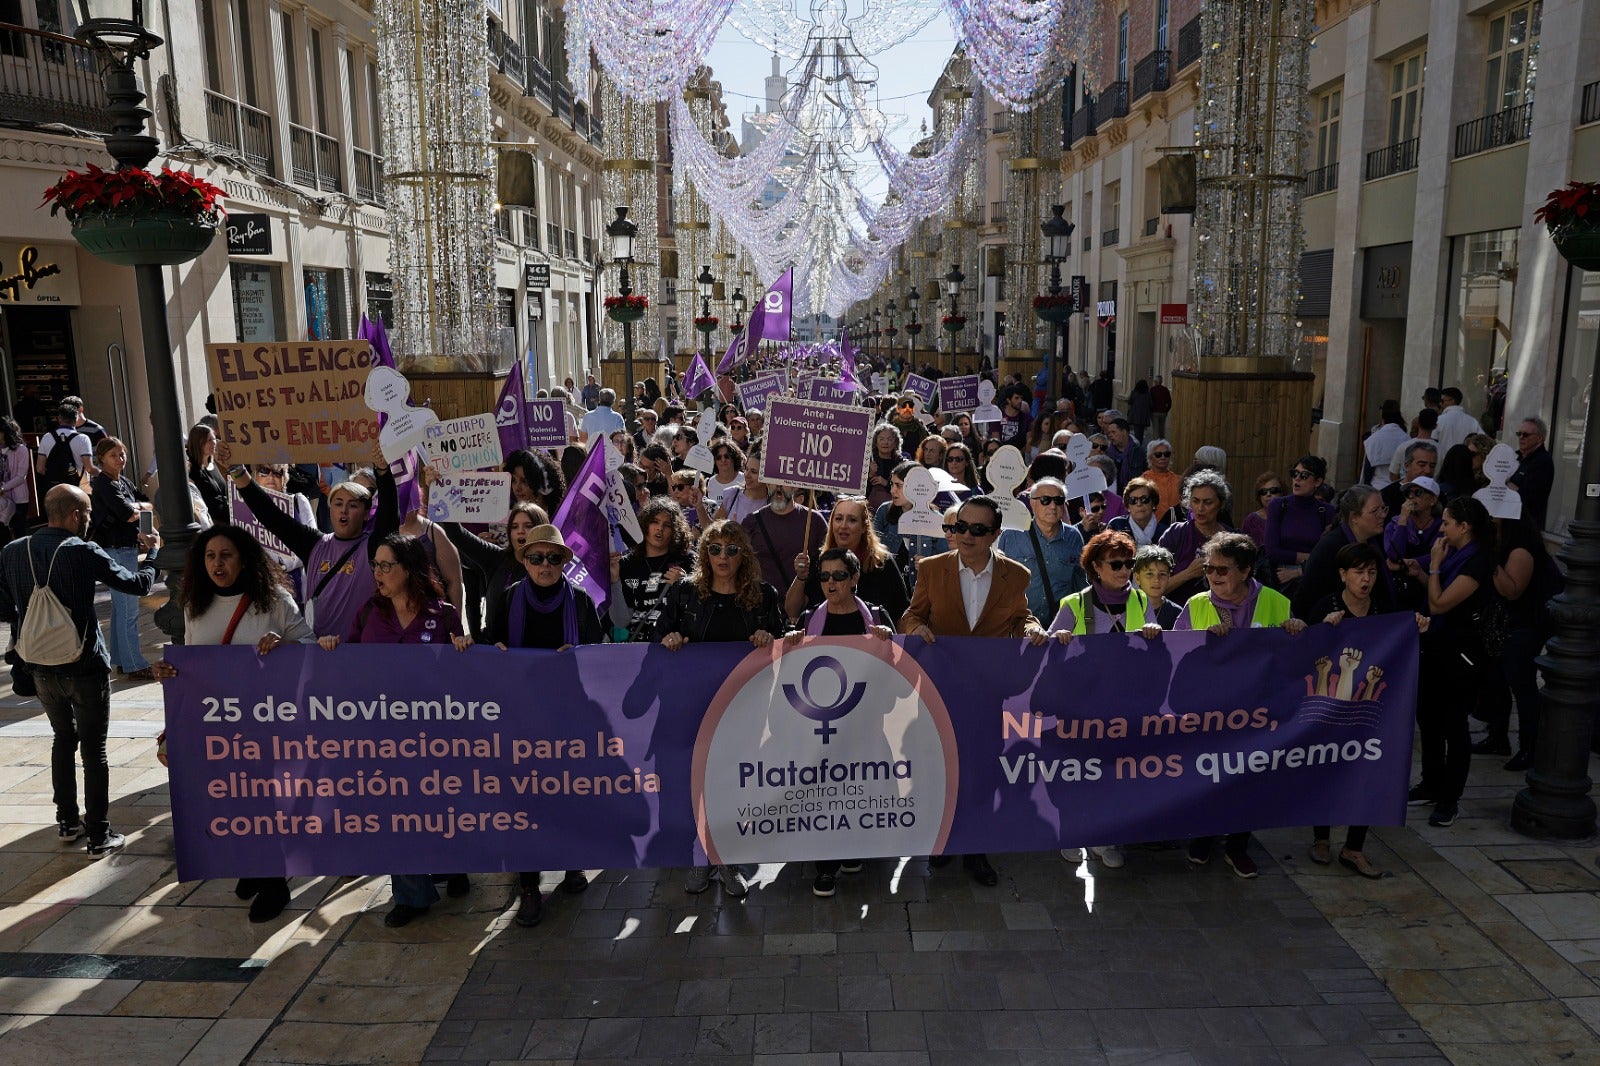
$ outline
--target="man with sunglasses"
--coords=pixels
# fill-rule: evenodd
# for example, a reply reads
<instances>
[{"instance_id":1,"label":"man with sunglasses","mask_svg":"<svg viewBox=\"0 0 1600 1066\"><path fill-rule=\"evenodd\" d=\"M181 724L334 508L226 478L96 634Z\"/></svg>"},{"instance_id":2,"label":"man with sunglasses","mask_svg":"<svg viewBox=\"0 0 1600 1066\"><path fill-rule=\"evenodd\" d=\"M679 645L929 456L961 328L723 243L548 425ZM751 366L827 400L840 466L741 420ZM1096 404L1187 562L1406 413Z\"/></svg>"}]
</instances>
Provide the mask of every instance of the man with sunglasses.
<instances>
[{"instance_id":1,"label":"man with sunglasses","mask_svg":"<svg viewBox=\"0 0 1600 1066\"><path fill-rule=\"evenodd\" d=\"M1519 462L1517 470L1507 482L1508 486L1519 493L1522 501L1523 515L1533 520L1539 529L1545 529L1549 497L1553 483L1554 471L1553 459L1546 446L1547 431L1545 423L1536 416L1523 419L1515 435Z\"/></svg>"},{"instance_id":2,"label":"man with sunglasses","mask_svg":"<svg viewBox=\"0 0 1600 1066\"><path fill-rule=\"evenodd\" d=\"M900 433L902 453L908 457L914 457L922 441L928 434L928 430L917 414L917 402L915 397L908 393L901 397L887 420Z\"/></svg>"},{"instance_id":3,"label":"man with sunglasses","mask_svg":"<svg viewBox=\"0 0 1600 1066\"><path fill-rule=\"evenodd\" d=\"M1026 594L1029 608L1037 619L1052 617L1062 598L1083 588L1087 579L1079 563L1085 544L1079 530L1066 521L1067 499L1064 483L1055 477L1043 477L1033 483L1027 500L1034 520L1029 530L1008 529L1002 532L996 544L997 549L1008 558L1024 563L1031 572Z\"/></svg>"},{"instance_id":4,"label":"man with sunglasses","mask_svg":"<svg viewBox=\"0 0 1600 1066\"><path fill-rule=\"evenodd\" d=\"M899 631L933 643L940 636L960 637L1025 638L1037 646L1046 642L1048 634L1028 606L1027 592L1030 576L1027 568L995 551L1001 524L1001 506L989 496L975 496L965 501L944 529L953 550L922 561L911 604L899 621ZM983 854L964 856L964 864L977 882L988 887L998 884L998 876ZM947 864L952 856L937 856L928 861L931 868Z\"/></svg>"}]
</instances>

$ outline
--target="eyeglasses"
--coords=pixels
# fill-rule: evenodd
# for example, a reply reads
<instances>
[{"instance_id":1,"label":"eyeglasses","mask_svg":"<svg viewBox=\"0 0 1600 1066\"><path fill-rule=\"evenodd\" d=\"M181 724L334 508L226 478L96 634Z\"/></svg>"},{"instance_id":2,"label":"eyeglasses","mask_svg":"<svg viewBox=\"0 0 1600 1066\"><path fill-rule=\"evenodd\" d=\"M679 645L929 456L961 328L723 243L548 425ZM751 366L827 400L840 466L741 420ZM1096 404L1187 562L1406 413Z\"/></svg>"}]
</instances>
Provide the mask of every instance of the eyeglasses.
<instances>
[{"instance_id":1,"label":"eyeglasses","mask_svg":"<svg viewBox=\"0 0 1600 1066\"><path fill-rule=\"evenodd\" d=\"M1100 564L1108 568L1114 572L1121 572L1133 568L1133 560L1128 558L1121 558L1119 559L1112 559L1100 560Z\"/></svg>"},{"instance_id":2,"label":"eyeglasses","mask_svg":"<svg viewBox=\"0 0 1600 1066\"><path fill-rule=\"evenodd\" d=\"M1281 486L1265 487L1256 491L1258 498L1265 497L1274 497L1284 495L1284 490Z\"/></svg>"},{"instance_id":3,"label":"eyeglasses","mask_svg":"<svg viewBox=\"0 0 1600 1066\"><path fill-rule=\"evenodd\" d=\"M1103 451L1106 446L1102 444L1098 443L1092 443L1092 451Z\"/></svg>"},{"instance_id":4,"label":"eyeglasses","mask_svg":"<svg viewBox=\"0 0 1600 1066\"><path fill-rule=\"evenodd\" d=\"M996 527L988 524L980 523L971 523L961 520L950 523L945 523L942 528L946 533L964 536L968 535L981 538L989 535L995 531Z\"/></svg>"},{"instance_id":5,"label":"eyeglasses","mask_svg":"<svg viewBox=\"0 0 1600 1066\"><path fill-rule=\"evenodd\" d=\"M1417 498L1426 495L1434 495L1428 490L1418 487L1407 488L1404 495L1408 498Z\"/></svg>"},{"instance_id":6,"label":"eyeglasses","mask_svg":"<svg viewBox=\"0 0 1600 1066\"><path fill-rule=\"evenodd\" d=\"M1525 431L1517 431L1515 436L1520 439L1540 436L1537 432Z\"/></svg>"},{"instance_id":7,"label":"eyeglasses","mask_svg":"<svg viewBox=\"0 0 1600 1066\"><path fill-rule=\"evenodd\" d=\"M1227 573L1236 568L1230 564L1203 564L1201 568L1203 572L1208 575L1221 575Z\"/></svg>"},{"instance_id":8,"label":"eyeglasses","mask_svg":"<svg viewBox=\"0 0 1600 1066\"><path fill-rule=\"evenodd\" d=\"M819 571L820 580L824 582L832 582L841 583L850 580L852 576L848 570L841 570L839 571Z\"/></svg>"},{"instance_id":9,"label":"eyeglasses","mask_svg":"<svg viewBox=\"0 0 1600 1066\"><path fill-rule=\"evenodd\" d=\"M372 564L372 569L377 572L387 574L397 569L404 569L402 565L396 561L374 561Z\"/></svg>"},{"instance_id":10,"label":"eyeglasses","mask_svg":"<svg viewBox=\"0 0 1600 1066\"><path fill-rule=\"evenodd\" d=\"M268 476L278 478L287 478L287 472L271 467L257 467L254 474L258 477Z\"/></svg>"},{"instance_id":11,"label":"eyeglasses","mask_svg":"<svg viewBox=\"0 0 1600 1066\"><path fill-rule=\"evenodd\" d=\"M1060 507L1065 505L1067 498L1063 495L1038 495L1031 497L1032 501L1044 506L1055 507Z\"/></svg>"},{"instance_id":12,"label":"eyeglasses","mask_svg":"<svg viewBox=\"0 0 1600 1066\"><path fill-rule=\"evenodd\" d=\"M952 464L957 463L965 464L968 460L966 456L962 455L952 455L947 457L947 462Z\"/></svg>"},{"instance_id":13,"label":"eyeglasses","mask_svg":"<svg viewBox=\"0 0 1600 1066\"><path fill-rule=\"evenodd\" d=\"M1308 471L1301 469L1296 469L1291 472L1291 478L1296 481L1313 479L1315 475Z\"/></svg>"},{"instance_id":14,"label":"eyeglasses","mask_svg":"<svg viewBox=\"0 0 1600 1066\"><path fill-rule=\"evenodd\" d=\"M730 559L738 557L742 552L742 547L735 544L723 544L713 543L706 546L706 551L709 556L716 558L726 555Z\"/></svg>"},{"instance_id":15,"label":"eyeglasses","mask_svg":"<svg viewBox=\"0 0 1600 1066\"><path fill-rule=\"evenodd\" d=\"M524 563L533 566L541 566L548 565L559 566L565 564L565 556L558 552L532 552L523 556Z\"/></svg>"},{"instance_id":16,"label":"eyeglasses","mask_svg":"<svg viewBox=\"0 0 1600 1066\"><path fill-rule=\"evenodd\" d=\"M1129 506L1153 505L1157 502L1156 498L1147 496L1130 496L1124 498L1124 503Z\"/></svg>"},{"instance_id":17,"label":"eyeglasses","mask_svg":"<svg viewBox=\"0 0 1600 1066\"><path fill-rule=\"evenodd\" d=\"M1096 505L1091 505L1089 509L1091 513L1102 513L1105 509L1104 503Z\"/></svg>"},{"instance_id":18,"label":"eyeglasses","mask_svg":"<svg viewBox=\"0 0 1600 1066\"><path fill-rule=\"evenodd\" d=\"M1150 458L1161 459L1171 457L1172 453L1171 451L1150 452Z\"/></svg>"},{"instance_id":19,"label":"eyeglasses","mask_svg":"<svg viewBox=\"0 0 1600 1066\"><path fill-rule=\"evenodd\" d=\"M903 401L897 405L900 410L907 410L914 409L915 405L913 402Z\"/></svg>"}]
</instances>

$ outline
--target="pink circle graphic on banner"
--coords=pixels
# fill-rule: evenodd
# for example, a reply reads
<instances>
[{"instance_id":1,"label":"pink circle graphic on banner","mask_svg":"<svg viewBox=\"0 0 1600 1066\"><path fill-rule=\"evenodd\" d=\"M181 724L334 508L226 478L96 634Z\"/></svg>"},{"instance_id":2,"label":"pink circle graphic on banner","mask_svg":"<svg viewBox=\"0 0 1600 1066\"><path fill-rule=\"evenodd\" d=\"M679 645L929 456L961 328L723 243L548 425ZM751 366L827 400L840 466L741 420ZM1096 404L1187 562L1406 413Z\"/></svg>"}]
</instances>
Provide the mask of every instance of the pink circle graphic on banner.
<instances>
[{"instance_id":1,"label":"pink circle graphic on banner","mask_svg":"<svg viewBox=\"0 0 1600 1066\"><path fill-rule=\"evenodd\" d=\"M949 713L933 681L899 644L854 638L812 638L791 649L778 642L743 659L717 691L701 724L694 751L691 787L699 840L713 864L937 854L944 849L953 820L959 780L958 754Z\"/></svg>"}]
</instances>

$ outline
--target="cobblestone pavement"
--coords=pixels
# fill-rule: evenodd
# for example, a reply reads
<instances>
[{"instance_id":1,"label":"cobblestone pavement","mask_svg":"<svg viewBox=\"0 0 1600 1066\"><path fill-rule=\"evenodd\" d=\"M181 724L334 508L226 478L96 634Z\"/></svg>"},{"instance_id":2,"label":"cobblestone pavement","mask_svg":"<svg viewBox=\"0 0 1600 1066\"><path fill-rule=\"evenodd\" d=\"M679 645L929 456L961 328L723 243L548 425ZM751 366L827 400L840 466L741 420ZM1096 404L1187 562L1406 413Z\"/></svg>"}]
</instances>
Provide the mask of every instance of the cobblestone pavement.
<instances>
[{"instance_id":1,"label":"cobblestone pavement","mask_svg":"<svg viewBox=\"0 0 1600 1066\"><path fill-rule=\"evenodd\" d=\"M398 931L380 924L389 902L386 878L297 879L291 908L271 924L250 926L230 883L176 881L165 773L153 756L162 715L159 686L116 683L110 746L114 825L131 837L125 852L96 862L56 841L49 795L49 730L38 704L0 689L0 1063L336 1063L466 1061L854 1064L992 1063L1600 1064L1600 891L1595 842L1558 846L1523 839L1504 824L1519 777L1480 757L1456 826L1431 830L1420 807L1406 826L1375 829L1367 854L1396 877L1375 883L1307 860L1307 829L1263 831L1253 849L1262 876L1242 882L1219 861L1193 869L1180 849L1133 848L1119 871L1044 854L995 856L1000 886L977 887L957 865L930 873L922 860L873 860L826 901L812 897L808 867L762 866L747 899L683 893L680 871L604 871L581 896L551 895L539 928L514 926L511 876L475 877L473 891Z\"/></svg>"}]
</instances>

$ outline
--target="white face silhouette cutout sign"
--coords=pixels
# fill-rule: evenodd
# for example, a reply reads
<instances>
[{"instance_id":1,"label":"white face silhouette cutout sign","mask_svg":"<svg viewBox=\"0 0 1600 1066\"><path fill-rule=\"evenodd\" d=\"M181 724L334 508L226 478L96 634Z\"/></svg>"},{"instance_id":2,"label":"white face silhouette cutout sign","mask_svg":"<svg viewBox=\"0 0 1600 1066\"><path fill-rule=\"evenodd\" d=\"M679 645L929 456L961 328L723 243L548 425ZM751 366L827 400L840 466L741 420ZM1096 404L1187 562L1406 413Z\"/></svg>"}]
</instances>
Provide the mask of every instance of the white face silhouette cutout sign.
<instances>
[{"instance_id":1,"label":"white face silhouette cutout sign","mask_svg":"<svg viewBox=\"0 0 1600 1066\"><path fill-rule=\"evenodd\" d=\"M1032 520L1029 510L1021 501L1015 498L1015 491L1027 477L1027 465L1018 449L1010 444L997 450L987 466L987 474L994 491L991 496L999 502L1002 510L1002 528L1025 530L1031 526Z\"/></svg>"},{"instance_id":2,"label":"white face silhouette cutout sign","mask_svg":"<svg viewBox=\"0 0 1600 1066\"><path fill-rule=\"evenodd\" d=\"M1507 487L1506 482L1515 473L1519 463L1516 453L1508 444L1500 443L1495 446L1485 458L1481 469L1490 484L1473 494L1475 498L1484 504L1491 517L1505 519L1520 519L1522 512L1522 501L1519 493Z\"/></svg>"},{"instance_id":3,"label":"white face silhouette cutout sign","mask_svg":"<svg viewBox=\"0 0 1600 1066\"><path fill-rule=\"evenodd\" d=\"M905 474L903 493L910 507L899 519L897 529L903 535L917 535L939 537L944 536L942 516L932 505L939 489L929 469L918 466Z\"/></svg>"},{"instance_id":4,"label":"white face silhouette cutout sign","mask_svg":"<svg viewBox=\"0 0 1600 1066\"><path fill-rule=\"evenodd\" d=\"M393 368L378 365L370 372L364 392L364 401L370 409L388 417L378 437L383 456L391 463L401 460L410 449L422 443L429 425L439 420L431 409L411 407L409 399L410 385L406 378Z\"/></svg>"}]
</instances>

